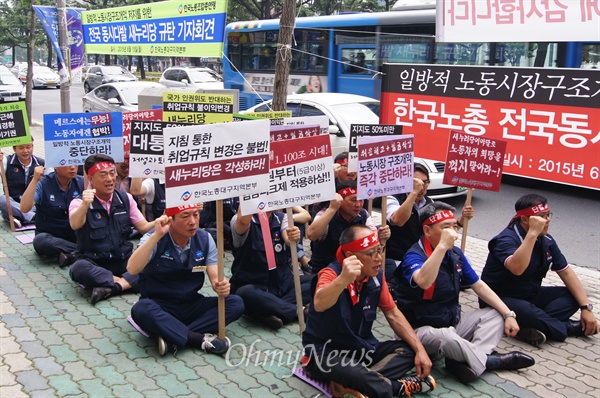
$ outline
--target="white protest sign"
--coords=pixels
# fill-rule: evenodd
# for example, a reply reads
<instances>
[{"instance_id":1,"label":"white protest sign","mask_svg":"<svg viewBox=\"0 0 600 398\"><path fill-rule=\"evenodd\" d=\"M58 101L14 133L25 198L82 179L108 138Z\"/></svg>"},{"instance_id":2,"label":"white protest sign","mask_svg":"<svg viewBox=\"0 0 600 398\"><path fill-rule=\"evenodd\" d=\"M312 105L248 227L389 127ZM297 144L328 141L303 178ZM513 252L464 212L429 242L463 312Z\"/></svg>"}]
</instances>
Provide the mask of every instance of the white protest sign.
<instances>
[{"instance_id":1,"label":"white protest sign","mask_svg":"<svg viewBox=\"0 0 600 398\"><path fill-rule=\"evenodd\" d=\"M348 153L348 172L358 172L358 147L357 138L360 136L389 136L391 135L398 136L402 134L402 126L400 125L362 124L351 124L350 129L350 139Z\"/></svg>"},{"instance_id":2,"label":"white protest sign","mask_svg":"<svg viewBox=\"0 0 600 398\"><path fill-rule=\"evenodd\" d=\"M413 186L414 149L412 135L398 136L358 137L358 200L378 197L398 194L412 191Z\"/></svg>"},{"instance_id":3,"label":"white protest sign","mask_svg":"<svg viewBox=\"0 0 600 398\"><path fill-rule=\"evenodd\" d=\"M267 190L269 185L269 120L254 120L238 123L222 123L164 128L166 203L167 207L174 207L191 203L218 200Z\"/></svg>"},{"instance_id":4,"label":"white protest sign","mask_svg":"<svg viewBox=\"0 0 600 398\"><path fill-rule=\"evenodd\" d=\"M244 194L240 196L240 202L241 210L244 215L275 210L318 202L332 200L336 197L333 167L329 137L325 135L319 135L301 138L271 142L269 184L268 189L262 192L253 194Z\"/></svg>"}]
</instances>

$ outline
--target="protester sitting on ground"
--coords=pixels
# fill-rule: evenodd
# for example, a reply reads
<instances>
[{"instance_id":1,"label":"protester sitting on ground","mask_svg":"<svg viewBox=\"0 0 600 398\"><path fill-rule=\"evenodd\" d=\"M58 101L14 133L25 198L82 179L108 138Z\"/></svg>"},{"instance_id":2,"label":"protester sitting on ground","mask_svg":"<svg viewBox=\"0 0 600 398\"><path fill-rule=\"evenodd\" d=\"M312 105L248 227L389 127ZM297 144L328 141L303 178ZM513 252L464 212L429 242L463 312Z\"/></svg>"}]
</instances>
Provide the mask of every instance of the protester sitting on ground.
<instances>
[{"instance_id":1,"label":"protester sitting on ground","mask_svg":"<svg viewBox=\"0 0 600 398\"><path fill-rule=\"evenodd\" d=\"M166 214L155 220L155 230L143 236L137 249L128 260L127 271L132 275L139 275L139 289L142 297L132 308L131 313L134 320L142 329L154 336L158 336L158 352L162 357L173 344L177 347L191 346L216 354L223 354L231 347L229 338L220 339L214 334L218 332L218 298L205 296L198 292L204 284L206 274L215 293L225 300L225 322L228 324L238 319L244 311L244 305L241 298L230 294L230 285L227 279L218 282L217 255L217 248L210 234L199 228L200 212L196 204L166 209Z\"/></svg>"},{"instance_id":2,"label":"protester sitting on ground","mask_svg":"<svg viewBox=\"0 0 600 398\"><path fill-rule=\"evenodd\" d=\"M386 216L390 227L391 235L390 239L386 242L386 255L395 261L399 266L408 249L419 240L423 232L422 226L419 220L419 211L429 204L433 202L427 195L427 189L430 183L429 172L426 166L420 163L415 163L414 168L413 191L407 194L399 194L387 197ZM470 204L463 208L461 216L457 220L458 227L462 227L466 220L470 220L474 215L474 209Z\"/></svg>"},{"instance_id":3,"label":"protester sitting on ground","mask_svg":"<svg viewBox=\"0 0 600 398\"><path fill-rule=\"evenodd\" d=\"M138 276L130 275L126 269L127 262L132 252L133 244L127 241L132 227L142 234L153 228L154 222L148 223L138 208L132 196L125 192L115 189L116 179L115 162L111 157L101 154L89 156L85 161L84 168L89 180L89 189L84 190L80 198L73 199L69 207L69 216L70 224L77 237L77 260L71 265L69 273L72 280L88 288L92 288L91 303L95 305L98 301L120 294L124 291L130 289L137 291Z\"/></svg>"},{"instance_id":4,"label":"protester sitting on ground","mask_svg":"<svg viewBox=\"0 0 600 398\"><path fill-rule=\"evenodd\" d=\"M35 168L39 166L45 166L44 159L33 155L34 146L33 142L28 144L13 146L14 154L6 156L0 150L0 159L3 163L6 176L6 181L9 192L9 199L8 201L3 191L0 197L0 211L4 220L9 221L8 206L9 202L12 210L13 220L16 228L20 228L24 225L33 224L35 215L35 207L25 213L20 212L20 202L23 194L33 178ZM46 169L46 174L50 173L53 169Z\"/></svg>"},{"instance_id":5,"label":"protester sitting on ground","mask_svg":"<svg viewBox=\"0 0 600 398\"><path fill-rule=\"evenodd\" d=\"M396 292L397 304L413 327L430 356L444 356L446 367L460 382L467 383L474 381L486 370L514 370L532 366L535 362L532 357L517 351L499 355L495 350L504 333L512 337L520 330L514 313L477 275L462 251L454 245L458 237L458 227L453 207L443 202L434 202L422 209L420 218L423 232L422 238L409 249L395 274L398 280L398 288ZM459 295L462 289L468 287L492 307L461 313Z\"/></svg>"},{"instance_id":6,"label":"protester sitting on ground","mask_svg":"<svg viewBox=\"0 0 600 398\"><path fill-rule=\"evenodd\" d=\"M378 234L378 238L383 241L387 240L390 236L390 230L388 226L377 228L371 217L363 207L364 200L358 200L356 180L346 180L338 185L337 199L331 201L329 206L317 213L307 231L307 236L312 242L312 254L310 262L313 274L328 266L331 262L335 260L341 234L348 227L354 225L366 225ZM394 262L386 262L386 276L392 277L394 268Z\"/></svg>"},{"instance_id":7,"label":"protester sitting on ground","mask_svg":"<svg viewBox=\"0 0 600 398\"><path fill-rule=\"evenodd\" d=\"M311 288L312 299L302 340L306 357L302 360L313 377L331 382L333 396L361 396L378 397L409 396L413 393L426 392L435 389L436 385L430 373L432 363L419 339L402 313L396 306L389 292L381 267L383 249L376 234L367 226L353 225L342 232L335 260L325 268L320 271ZM371 332L379 307L382 311L390 326L401 339L379 342ZM405 376L413 367L417 368L415 376Z\"/></svg>"},{"instance_id":8,"label":"protester sitting on ground","mask_svg":"<svg viewBox=\"0 0 600 398\"><path fill-rule=\"evenodd\" d=\"M70 166L56 167L54 172L44 176L44 166L37 166L34 170L34 176L22 196L20 203L20 209L23 214L30 212L35 204L36 210L35 224L36 228L32 246L38 254L56 259L61 267L69 265L76 260L74 254L77 248L75 233L70 226L68 211L71 200L79 196L84 190L84 182L83 177L77 175L77 166Z\"/></svg>"},{"instance_id":9,"label":"protester sitting on ground","mask_svg":"<svg viewBox=\"0 0 600 398\"><path fill-rule=\"evenodd\" d=\"M240 206L237 214L231 219L233 253L234 257L231 281L233 293L239 295L244 300L246 316L260 321L273 329L278 329L287 324L297 320L297 308L289 245L298 243L300 237L300 230L296 226L288 227L287 216L279 211L260 213L253 215L242 215ZM311 276L302 276L301 280L302 302L297 305L303 305L308 303L310 299L309 293Z\"/></svg>"},{"instance_id":10,"label":"protester sitting on ground","mask_svg":"<svg viewBox=\"0 0 600 398\"><path fill-rule=\"evenodd\" d=\"M145 217L148 221L152 221L163 215L166 205L165 183L160 183L158 179L146 178L147 179L137 178L131 178L130 192L133 196L137 196L138 198L142 198L145 204Z\"/></svg>"},{"instance_id":11,"label":"protester sitting on ground","mask_svg":"<svg viewBox=\"0 0 600 398\"><path fill-rule=\"evenodd\" d=\"M231 249L232 236L230 222L233 217L238 211L239 202L239 198L230 198L222 200L223 224L222 222L224 245L227 249ZM217 202L215 201L205 202L201 214L200 227L209 232L215 241L217 240Z\"/></svg>"},{"instance_id":12,"label":"protester sitting on ground","mask_svg":"<svg viewBox=\"0 0 600 398\"><path fill-rule=\"evenodd\" d=\"M535 194L527 194L518 199L515 205L516 214L505 229L488 243L489 253L481 277L516 313L522 328L517 338L535 346L545 342L546 338L556 341L563 341L569 336L589 336L599 333L598 321L592 312L593 308L576 273L569 265L554 239L548 232L552 216L546 197ZM542 282L549 269L555 271L566 286L542 286ZM569 320L580 309L580 320ZM479 302L483 308L485 303Z\"/></svg>"}]
</instances>

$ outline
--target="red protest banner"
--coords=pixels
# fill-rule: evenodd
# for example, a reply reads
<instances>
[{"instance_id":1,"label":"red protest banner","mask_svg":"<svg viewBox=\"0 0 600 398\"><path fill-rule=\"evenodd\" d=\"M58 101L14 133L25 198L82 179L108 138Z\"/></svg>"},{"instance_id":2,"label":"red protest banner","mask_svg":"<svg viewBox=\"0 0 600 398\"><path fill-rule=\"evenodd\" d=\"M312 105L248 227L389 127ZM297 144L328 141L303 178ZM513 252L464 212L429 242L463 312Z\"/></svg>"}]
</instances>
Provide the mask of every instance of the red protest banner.
<instances>
[{"instance_id":1,"label":"red protest banner","mask_svg":"<svg viewBox=\"0 0 600 398\"><path fill-rule=\"evenodd\" d=\"M443 183L446 184L493 191L499 191L501 181L503 165L503 161L506 149L506 141L490 139L491 138L480 137L456 131L451 131L448 146Z\"/></svg>"}]
</instances>

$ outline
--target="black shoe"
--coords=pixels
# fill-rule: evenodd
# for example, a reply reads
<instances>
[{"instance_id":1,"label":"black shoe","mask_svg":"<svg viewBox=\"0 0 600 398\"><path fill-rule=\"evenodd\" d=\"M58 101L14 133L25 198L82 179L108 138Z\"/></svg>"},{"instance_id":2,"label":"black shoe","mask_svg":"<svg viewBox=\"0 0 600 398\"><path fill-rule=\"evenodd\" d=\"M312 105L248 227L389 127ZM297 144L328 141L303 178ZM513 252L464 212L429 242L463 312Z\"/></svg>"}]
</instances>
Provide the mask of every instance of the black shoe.
<instances>
[{"instance_id":1,"label":"black shoe","mask_svg":"<svg viewBox=\"0 0 600 398\"><path fill-rule=\"evenodd\" d=\"M456 379L465 384L475 381L478 377L475 371L469 367L466 363L461 362L445 357L445 366L450 373L453 374Z\"/></svg>"},{"instance_id":2,"label":"black shoe","mask_svg":"<svg viewBox=\"0 0 600 398\"><path fill-rule=\"evenodd\" d=\"M580 337L585 336L585 333L582 327L581 321L568 320L567 323L567 336L572 337Z\"/></svg>"},{"instance_id":3,"label":"black shoe","mask_svg":"<svg viewBox=\"0 0 600 398\"><path fill-rule=\"evenodd\" d=\"M61 252L58 257L58 261L59 267L64 268L62 267L68 266L75 262L77 258L75 255L69 253Z\"/></svg>"},{"instance_id":4,"label":"black shoe","mask_svg":"<svg viewBox=\"0 0 600 398\"><path fill-rule=\"evenodd\" d=\"M92 291L92 293L90 301L92 305L94 305L98 302L107 298L110 297L112 290L110 287L94 287Z\"/></svg>"},{"instance_id":5,"label":"black shoe","mask_svg":"<svg viewBox=\"0 0 600 398\"><path fill-rule=\"evenodd\" d=\"M267 316L258 316L246 314L244 314L244 317L248 318L248 319L262 323L274 330L276 330L280 329L283 325L283 321L279 318L278 317L273 315Z\"/></svg>"},{"instance_id":6,"label":"black shoe","mask_svg":"<svg viewBox=\"0 0 600 398\"><path fill-rule=\"evenodd\" d=\"M546 342L546 338L545 334L538 330L533 328L521 328L516 337L520 340L525 342L535 347L537 347L542 344Z\"/></svg>"},{"instance_id":7,"label":"black shoe","mask_svg":"<svg viewBox=\"0 0 600 398\"><path fill-rule=\"evenodd\" d=\"M494 353L489 356L496 356L500 361L500 365L497 369L504 370L515 370L524 368L529 367L535 364L535 360L530 356L520 352L514 351L504 354Z\"/></svg>"},{"instance_id":8,"label":"black shoe","mask_svg":"<svg viewBox=\"0 0 600 398\"><path fill-rule=\"evenodd\" d=\"M304 274L305 275L311 275L312 273L312 267L308 264L304 265L299 266Z\"/></svg>"}]
</instances>

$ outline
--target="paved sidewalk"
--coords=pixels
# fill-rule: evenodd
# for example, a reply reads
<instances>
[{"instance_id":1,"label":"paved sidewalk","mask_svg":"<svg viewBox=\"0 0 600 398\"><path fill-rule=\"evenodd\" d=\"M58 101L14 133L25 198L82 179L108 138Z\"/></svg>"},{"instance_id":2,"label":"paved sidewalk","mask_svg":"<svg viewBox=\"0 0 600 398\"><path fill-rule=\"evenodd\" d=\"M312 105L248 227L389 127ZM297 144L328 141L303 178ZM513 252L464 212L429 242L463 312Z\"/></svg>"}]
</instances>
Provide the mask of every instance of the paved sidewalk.
<instances>
[{"instance_id":1,"label":"paved sidewalk","mask_svg":"<svg viewBox=\"0 0 600 398\"><path fill-rule=\"evenodd\" d=\"M191 349L182 349L175 355L158 356L155 340L143 337L125 320L138 296L131 293L100 302L93 308L88 302L90 293L79 288L70 280L67 269L59 269L54 260L40 258L30 245L22 245L10 231L8 223L0 221L0 397L258 397L316 397L320 392L290 374L302 352L297 323L273 332L242 318L228 327L227 334L233 345L229 354L224 358ZM436 361L433 373L439 386L432 396L447 397L590 397L598 395L600 370L599 337L587 338L570 338L564 343L546 343L540 348L534 348L514 339L503 338L498 351L521 350L536 358L536 365L522 371L486 372L478 381L464 386L446 373L442 361ZM583 282L592 303L600 309L599 281L600 271L574 267ZM487 256L487 241L469 237L466 254L479 272ZM380 313L375 332L380 339L392 339L391 331ZM461 299L464 309L476 308L476 297L471 291L464 291ZM552 272L546 284L560 284L559 278ZM226 251L226 274L230 270L232 255ZM36 135L36 152L40 154L43 138Z\"/></svg>"}]
</instances>

